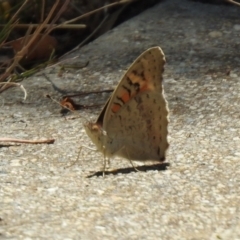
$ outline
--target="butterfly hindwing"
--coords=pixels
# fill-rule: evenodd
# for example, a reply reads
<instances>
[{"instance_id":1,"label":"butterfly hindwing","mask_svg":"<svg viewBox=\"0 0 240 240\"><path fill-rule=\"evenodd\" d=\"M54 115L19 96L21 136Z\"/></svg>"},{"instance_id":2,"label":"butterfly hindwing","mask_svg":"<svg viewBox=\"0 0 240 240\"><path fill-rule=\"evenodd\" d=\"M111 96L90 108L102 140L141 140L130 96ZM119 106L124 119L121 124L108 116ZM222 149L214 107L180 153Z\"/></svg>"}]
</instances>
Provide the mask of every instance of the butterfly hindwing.
<instances>
[{"instance_id":1,"label":"butterfly hindwing","mask_svg":"<svg viewBox=\"0 0 240 240\"><path fill-rule=\"evenodd\" d=\"M166 102L162 94L149 92L145 92L136 96L128 102L128 104L123 106L119 112L114 115L108 125L106 131L108 133L105 144L106 148L112 151L110 155L119 155L132 160L148 160L163 161L165 158L165 153L168 146L167 138L168 112Z\"/></svg>"}]
</instances>

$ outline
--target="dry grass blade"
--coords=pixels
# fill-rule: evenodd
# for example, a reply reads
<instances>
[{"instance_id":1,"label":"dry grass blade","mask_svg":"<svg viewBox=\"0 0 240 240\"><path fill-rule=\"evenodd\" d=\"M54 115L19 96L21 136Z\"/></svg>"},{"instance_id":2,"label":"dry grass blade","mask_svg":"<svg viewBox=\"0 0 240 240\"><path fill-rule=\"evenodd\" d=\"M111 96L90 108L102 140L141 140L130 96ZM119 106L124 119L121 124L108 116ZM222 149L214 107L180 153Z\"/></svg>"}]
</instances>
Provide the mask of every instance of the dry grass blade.
<instances>
[{"instance_id":1,"label":"dry grass blade","mask_svg":"<svg viewBox=\"0 0 240 240\"><path fill-rule=\"evenodd\" d=\"M134 2L136 0L123 0L118 2L117 2L105 5L106 6L101 7L89 12L82 15L76 18L72 19L68 21L66 21L62 24L68 24L79 20L89 16L95 13L105 9L108 8L119 5L123 4L128 3ZM62 25L61 23L60 26Z\"/></svg>"},{"instance_id":2,"label":"dry grass blade","mask_svg":"<svg viewBox=\"0 0 240 240\"><path fill-rule=\"evenodd\" d=\"M61 8L58 13L51 22L50 26L45 26L48 24L52 17L59 4L60 0L57 0L52 7L48 15L42 24L37 27L27 42L26 45L23 46L21 50L17 52L10 66L6 69L5 73L0 76L0 82L2 82L8 77L9 77L16 66L19 66L19 63L23 58L25 56L29 53L29 49L31 49L31 51L34 51L34 47L32 50L31 48L33 44L39 36L44 29L45 29L45 31L43 35L43 37L49 34L52 29L55 28L51 25L58 19L56 17L61 15L58 15L63 12L70 0L66 1ZM1 87L0 92L2 92L8 88L10 88L6 85L5 85ZM25 4L28 2L26 1L23 3ZM16 13L13 18L14 19L16 15Z\"/></svg>"},{"instance_id":3,"label":"dry grass blade","mask_svg":"<svg viewBox=\"0 0 240 240\"><path fill-rule=\"evenodd\" d=\"M86 38L75 48L70 52L74 51L84 45L100 28L104 23L108 17L108 15L105 16L105 17L100 23L94 31L92 31L92 33ZM69 54L68 52L67 54Z\"/></svg>"},{"instance_id":4,"label":"dry grass blade","mask_svg":"<svg viewBox=\"0 0 240 240\"><path fill-rule=\"evenodd\" d=\"M86 27L86 25L84 24L69 24L65 25L64 23L64 25L60 24L62 25L54 24L47 24L43 27L46 28L53 27L55 29L85 29ZM11 26L11 29L15 28L22 29L29 28L30 25L31 25L32 28L36 28L40 25L39 24L16 24ZM7 25L3 24L0 24L0 27L4 27ZM1 43L1 38L0 41Z\"/></svg>"},{"instance_id":5,"label":"dry grass blade","mask_svg":"<svg viewBox=\"0 0 240 240\"><path fill-rule=\"evenodd\" d=\"M14 21L19 14L26 5L27 4L29 0L26 0L17 11L14 15L10 21Z\"/></svg>"},{"instance_id":6,"label":"dry grass blade","mask_svg":"<svg viewBox=\"0 0 240 240\"><path fill-rule=\"evenodd\" d=\"M1 83L0 84L0 85L4 85L5 89L12 87L20 87L24 93L24 100L26 100L27 96L27 92L23 85L18 83L10 82L3 82Z\"/></svg>"},{"instance_id":7,"label":"dry grass blade","mask_svg":"<svg viewBox=\"0 0 240 240\"><path fill-rule=\"evenodd\" d=\"M3 28L0 33L0 49L4 44L5 42L12 30L15 26L18 23L16 22L13 23L9 22L8 23L3 25L2 24Z\"/></svg>"},{"instance_id":8,"label":"dry grass blade","mask_svg":"<svg viewBox=\"0 0 240 240\"><path fill-rule=\"evenodd\" d=\"M236 2L232 0L224 0L227 2L235 5L240 7L240 3Z\"/></svg>"}]
</instances>

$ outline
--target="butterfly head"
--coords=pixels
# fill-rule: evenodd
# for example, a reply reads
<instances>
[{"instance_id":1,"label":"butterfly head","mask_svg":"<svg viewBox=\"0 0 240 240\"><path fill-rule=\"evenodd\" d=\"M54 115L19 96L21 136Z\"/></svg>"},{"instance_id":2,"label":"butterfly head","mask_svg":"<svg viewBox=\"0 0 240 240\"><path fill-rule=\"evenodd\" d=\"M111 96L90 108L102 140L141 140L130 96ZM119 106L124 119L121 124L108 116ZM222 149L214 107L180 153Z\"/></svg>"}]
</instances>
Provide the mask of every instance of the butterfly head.
<instances>
[{"instance_id":1,"label":"butterfly head","mask_svg":"<svg viewBox=\"0 0 240 240\"><path fill-rule=\"evenodd\" d=\"M87 134L95 145L96 145L98 150L102 151L103 147L102 140L105 135L106 135L106 131L104 131L101 125L97 123L90 122L86 122L84 125L85 130Z\"/></svg>"}]
</instances>

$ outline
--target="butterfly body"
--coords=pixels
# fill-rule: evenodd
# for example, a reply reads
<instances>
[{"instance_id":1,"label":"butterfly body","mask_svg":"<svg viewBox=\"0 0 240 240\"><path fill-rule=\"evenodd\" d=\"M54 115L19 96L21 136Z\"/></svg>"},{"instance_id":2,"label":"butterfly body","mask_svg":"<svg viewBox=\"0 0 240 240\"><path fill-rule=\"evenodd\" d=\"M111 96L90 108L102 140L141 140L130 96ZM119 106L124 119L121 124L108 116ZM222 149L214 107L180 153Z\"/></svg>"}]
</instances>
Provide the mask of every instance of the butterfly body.
<instances>
[{"instance_id":1,"label":"butterfly body","mask_svg":"<svg viewBox=\"0 0 240 240\"><path fill-rule=\"evenodd\" d=\"M165 160L165 154L169 144L167 141L168 110L167 103L164 97L162 82L162 75L164 68L165 58L162 50L158 47L154 47L149 49L140 55L129 68L123 77L103 109L95 123L88 122L84 125L86 132L96 146L98 150L104 154L104 157L110 158L116 155L132 160L145 161L156 161L161 162Z\"/></svg>"}]
</instances>

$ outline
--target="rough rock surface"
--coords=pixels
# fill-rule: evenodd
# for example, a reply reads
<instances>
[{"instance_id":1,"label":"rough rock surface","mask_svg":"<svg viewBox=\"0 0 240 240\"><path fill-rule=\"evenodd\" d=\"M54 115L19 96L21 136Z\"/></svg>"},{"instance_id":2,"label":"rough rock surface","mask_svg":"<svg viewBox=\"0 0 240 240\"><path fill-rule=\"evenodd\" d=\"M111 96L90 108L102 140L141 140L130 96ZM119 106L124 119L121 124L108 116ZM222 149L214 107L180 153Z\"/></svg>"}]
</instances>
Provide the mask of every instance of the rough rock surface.
<instances>
[{"instance_id":1,"label":"rough rock surface","mask_svg":"<svg viewBox=\"0 0 240 240\"><path fill-rule=\"evenodd\" d=\"M0 148L0 239L240 239L240 109L240 47L239 43L240 31L240 8L235 6L211 5L188 1L169 0L158 5L114 29L88 45L66 57L66 62L82 65L89 61L88 66L77 70L70 69L59 76L59 66L50 67L43 72L57 87L66 92L85 91L93 91L113 88L129 65L138 55L149 47L159 45L164 51L167 61L164 74L166 95L169 102L170 114L169 136L170 146L167 156L168 167L151 167L136 173L127 160L118 158L112 159L112 167L118 170L104 177L96 172L100 171L103 158L101 154L83 147L80 158L73 166L67 167L76 159L80 146L93 146L83 130L82 123L86 119L96 118L101 108L84 109L80 111L81 118L67 119L61 116L58 105L44 97L47 93L58 99L60 94L44 76L42 72L22 82L29 94L26 103L21 103L22 93L19 89L11 89L0 96L4 102L0 109L0 136L30 139L55 138L56 142L51 145L31 145L25 144L10 146L6 145ZM109 95L100 95L82 96L78 99L81 104L103 103Z\"/></svg>"}]
</instances>

